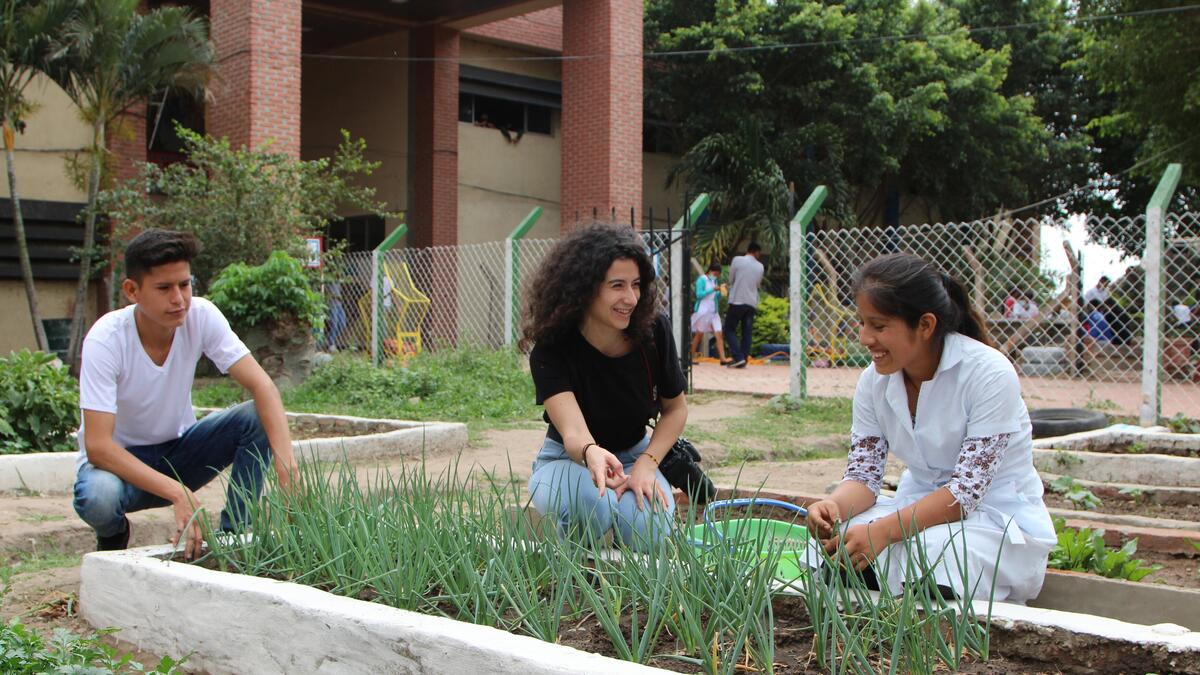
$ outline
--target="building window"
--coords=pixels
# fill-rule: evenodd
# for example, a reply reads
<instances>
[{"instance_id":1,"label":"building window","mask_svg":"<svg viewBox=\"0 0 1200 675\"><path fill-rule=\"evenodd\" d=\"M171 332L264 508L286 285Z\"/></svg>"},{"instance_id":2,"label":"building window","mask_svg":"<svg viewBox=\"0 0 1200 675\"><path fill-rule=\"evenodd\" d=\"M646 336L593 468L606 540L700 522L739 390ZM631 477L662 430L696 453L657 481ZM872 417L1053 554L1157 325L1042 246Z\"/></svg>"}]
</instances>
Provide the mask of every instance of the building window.
<instances>
[{"instance_id":1,"label":"building window","mask_svg":"<svg viewBox=\"0 0 1200 675\"><path fill-rule=\"evenodd\" d=\"M551 108L544 106L486 96L463 93L460 96L460 108L459 121L489 128L497 128L516 133L530 132L544 134L551 134Z\"/></svg>"},{"instance_id":2,"label":"building window","mask_svg":"<svg viewBox=\"0 0 1200 675\"><path fill-rule=\"evenodd\" d=\"M184 160L184 142L177 132L176 124L200 134L205 133L203 99L183 93L170 92L165 95L161 92L152 98L147 107L147 157L149 161L161 165L165 165Z\"/></svg>"},{"instance_id":3,"label":"building window","mask_svg":"<svg viewBox=\"0 0 1200 675\"><path fill-rule=\"evenodd\" d=\"M346 241L346 252L358 252L374 250L385 238L385 222L383 218L371 215L362 215L343 218L329 223L327 230L327 236L331 243L341 241Z\"/></svg>"},{"instance_id":4,"label":"building window","mask_svg":"<svg viewBox=\"0 0 1200 675\"><path fill-rule=\"evenodd\" d=\"M552 134L553 110L561 108L561 82L464 65L460 69L460 94L459 121L477 125L498 128L507 133L516 134L530 133Z\"/></svg>"}]
</instances>

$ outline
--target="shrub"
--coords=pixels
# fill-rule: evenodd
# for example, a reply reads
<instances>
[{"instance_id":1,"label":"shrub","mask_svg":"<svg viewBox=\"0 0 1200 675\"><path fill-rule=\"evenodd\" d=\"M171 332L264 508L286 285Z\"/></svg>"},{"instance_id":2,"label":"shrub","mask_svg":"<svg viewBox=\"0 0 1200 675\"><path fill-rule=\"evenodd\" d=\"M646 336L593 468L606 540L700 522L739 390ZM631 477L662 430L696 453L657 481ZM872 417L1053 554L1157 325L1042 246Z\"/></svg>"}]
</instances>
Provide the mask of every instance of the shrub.
<instances>
[{"instance_id":1,"label":"shrub","mask_svg":"<svg viewBox=\"0 0 1200 675\"><path fill-rule=\"evenodd\" d=\"M789 319L789 301L785 298L762 294L754 321L752 340L752 354L758 355L760 345L774 343L788 344L790 340Z\"/></svg>"},{"instance_id":2,"label":"shrub","mask_svg":"<svg viewBox=\"0 0 1200 675\"><path fill-rule=\"evenodd\" d=\"M267 320L291 317L309 326L321 328L324 320L324 299L312 286L308 275L300 261L281 251L275 251L262 265L250 266L244 263L234 263L221 272L213 283L208 297L223 312L235 329L245 329Z\"/></svg>"},{"instance_id":3,"label":"shrub","mask_svg":"<svg viewBox=\"0 0 1200 675\"><path fill-rule=\"evenodd\" d=\"M79 397L76 382L52 354L30 351L26 349L0 359L0 454L11 454L46 451L71 451L77 447L70 435L79 425Z\"/></svg>"},{"instance_id":4,"label":"shrub","mask_svg":"<svg viewBox=\"0 0 1200 675\"><path fill-rule=\"evenodd\" d=\"M1054 523L1057 534L1058 542L1050 554L1048 564L1050 568L1076 571L1097 574L1105 577L1138 581L1163 567L1159 565L1145 566L1144 561L1133 557L1137 549L1137 539L1130 539L1119 550L1106 547L1104 541L1104 530L1084 527L1078 529L1067 527L1063 518L1055 518Z\"/></svg>"}]
</instances>

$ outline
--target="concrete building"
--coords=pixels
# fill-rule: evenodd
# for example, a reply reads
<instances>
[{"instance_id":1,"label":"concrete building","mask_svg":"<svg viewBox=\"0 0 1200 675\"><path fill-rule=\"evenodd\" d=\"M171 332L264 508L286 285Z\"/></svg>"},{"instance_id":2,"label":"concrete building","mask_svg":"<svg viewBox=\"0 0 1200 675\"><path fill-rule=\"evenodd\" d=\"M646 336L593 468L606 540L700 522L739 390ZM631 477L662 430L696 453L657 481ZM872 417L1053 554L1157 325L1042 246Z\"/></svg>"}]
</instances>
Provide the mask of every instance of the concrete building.
<instances>
[{"instance_id":1,"label":"concrete building","mask_svg":"<svg viewBox=\"0 0 1200 675\"><path fill-rule=\"evenodd\" d=\"M621 220L642 220L651 207L662 225L668 207L678 214L684 195L665 188L671 157L643 152L642 0L189 0L185 3L149 0L148 5L187 4L209 17L218 66L204 103L165 99L131 110L111 140L120 177L132 175L136 162L179 159L170 124L172 119L232 142L311 159L332 155L343 129L366 140L369 158L383 163L369 181L390 210L405 213L409 246L455 245L502 239L536 205L545 209L531 237L554 236L577 219L615 211ZM74 219L86 198L67 176L65 159L86 147L90 131L63 93L52 83L36 82L31 90L40 106L17 141L16 165L44 319L69 318L76 269L68 248L83 241ZM11 228L11 204L6 181L0 189L0 310L9 318L0 336L0 353L34 344ZM329 235L350 240L351 249L370 249L400 223L348 212ZM98 296L91 314L107 304Z\"/></svg>"}]
</instances>

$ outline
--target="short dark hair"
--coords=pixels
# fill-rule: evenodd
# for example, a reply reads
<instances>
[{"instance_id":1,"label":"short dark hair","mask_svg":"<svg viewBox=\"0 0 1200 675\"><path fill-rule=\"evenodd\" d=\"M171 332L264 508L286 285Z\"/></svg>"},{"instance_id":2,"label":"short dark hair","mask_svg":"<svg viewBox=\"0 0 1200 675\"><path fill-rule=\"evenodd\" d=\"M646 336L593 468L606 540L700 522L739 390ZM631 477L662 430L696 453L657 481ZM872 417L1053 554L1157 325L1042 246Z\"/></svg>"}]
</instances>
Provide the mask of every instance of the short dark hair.
<instances>
[{"instance_id":1,"label":"short dark hair","mask_svg":"<svg viewBox=\"0 0 1200 675\"><path fill-rule=\"evenodd\" d=\"M719 272L722 270L722 266L718 262L713 262L708 266L707 271L714 271Z\"/></svg>"},{"instance_id":2,"label":"short dark hair","mask_svg":"<svg viewBox=\"0 0 1200 675\"><path fill-rule=\"evenodd\" d=\"M152 268L170 263L182 261L191 263L201 251L201 245L191 233L155 228L150 228L137 235L125 248L125 276L139 282Z\"/></svg>"},{"instance_id":3,"label":"short dark hair","mask_svg":"<svg viewBox=\"0 0 1200 675\"><path fill-rule=\"evenodd\" d=\"M747 247L747 253L751 253L760 252L762 249L761 245L756 241L751 241Z\"/></svg>"},{"instance_id":4,"label":"short dark hair","mask_svg":"<svg viewBox=\"0 0 1200 675\"><path fill-rule=\"evenodd\" d=\"M1111 279L1107 276L1101 276L1098 280L1097 284L1102 283L1110 283Z\"/></svg>"}]
</instances>

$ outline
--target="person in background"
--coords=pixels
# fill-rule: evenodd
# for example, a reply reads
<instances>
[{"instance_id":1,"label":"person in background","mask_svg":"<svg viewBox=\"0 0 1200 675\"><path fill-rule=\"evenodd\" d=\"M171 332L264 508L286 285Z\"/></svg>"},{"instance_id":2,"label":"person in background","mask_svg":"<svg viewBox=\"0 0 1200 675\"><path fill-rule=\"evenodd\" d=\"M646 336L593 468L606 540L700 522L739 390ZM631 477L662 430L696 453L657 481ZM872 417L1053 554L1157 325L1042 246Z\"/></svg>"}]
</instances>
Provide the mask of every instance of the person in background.
<instances>
[{"instance_id":1,"label":"person in background","mask_svg":"<svg viewBox=\"0 0 1200 675\"><path fill-rule=\"evenodd\" d=\"M712 334L715 338L719 360L722 365L727 365L733 361L726 358L721 322L718 309L718 299L727 293L727 287L723 284L718 285L717 281L721 271L721 265L713 262L708 268L706 273L697 280L695 288L696 299L691 320L691 330L693 334L691 353L698 357L703 355L698 352L706 334Z\"/></svg>"},{"instance_id":2,"label":"person in background","mask_svg":"<svg viewBox=\"0 0 1200 675\"><path fill-rule=\"evenodd\" d=\"M853 288L860 323L859 342L870 351L872 362L860 377L853 400L851 444L845 476L829 497L809 505L808 525L828 553L862 573L868 584L898 595L905 581L925 577L945 595L1021 603L1037 596L1042 586L1049 553L1058 540L1043 499L1043 483L1033 464L1032 427L1013 364L990 344L985 323L960 283L925 260L904 252L876 258L855 273ZM907 465L894 497L880 496L885 467L892 453Z\"/></svg>"},{"instance_id":3,"label":"person in background","mask_svg":"<svg viewBox=\"0 0 1200 675\"><path fill-rule=\"evenodd\" d=\"M730 295L725 320L725 337L731 352L732 360L728 365L734 368L744 368L747 364L750 354L753 326L759 300L759 287L764 274L764 267L761 261L761 246L752 240L747 247L746 254L734 258L731 264L729 275Z\"/></svg>"},{"instance_id":4,"label":"person in background","mask_svg":"<svg viewBox=\"0 0 1200 675\"><path fill-rule=\"evenodd\" d=\"M1101 304L1108 300L1110 293L1108 289L1110 282L1109 276L1101 276L1094 287L1088 289L1084 292L1083 301L1086 306L1094 300Z\"/></svg>"}]
</instances>

